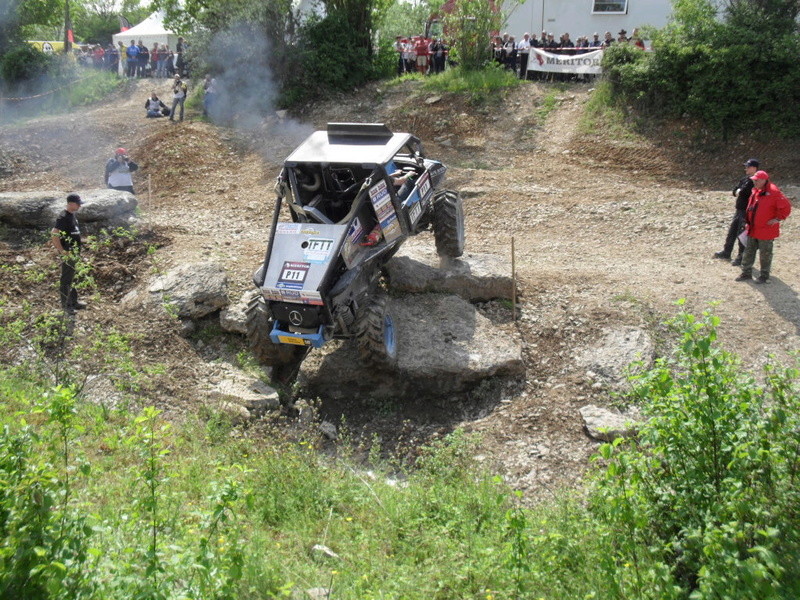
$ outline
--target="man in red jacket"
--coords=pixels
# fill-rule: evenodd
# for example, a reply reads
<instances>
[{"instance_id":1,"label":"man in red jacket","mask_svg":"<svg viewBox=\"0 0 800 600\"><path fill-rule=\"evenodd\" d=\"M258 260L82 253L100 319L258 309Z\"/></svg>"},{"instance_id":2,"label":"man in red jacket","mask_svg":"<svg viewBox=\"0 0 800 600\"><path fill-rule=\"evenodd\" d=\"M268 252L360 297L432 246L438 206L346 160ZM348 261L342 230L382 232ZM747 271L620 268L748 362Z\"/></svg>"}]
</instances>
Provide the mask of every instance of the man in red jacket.
<instances>
[{"instance_id":1,"label":"man in red jacket","mask_svg":"<svg viewBox=\"0 0 800 600\"><path fill-rule=\"evenodd\" d=\"M768 283L773 253L773 242L780 234L780 223L791 214L791 206L788 200L776 185L770 182L768 173L760 169L751 177L754 187L749 200L745 216L746 222L747 242L742 261L742 272L735 281L750 281L752 277L752 270L757 250L760 257L760 275L756 281L760 283Z\"/></svg>"}]
</instances>

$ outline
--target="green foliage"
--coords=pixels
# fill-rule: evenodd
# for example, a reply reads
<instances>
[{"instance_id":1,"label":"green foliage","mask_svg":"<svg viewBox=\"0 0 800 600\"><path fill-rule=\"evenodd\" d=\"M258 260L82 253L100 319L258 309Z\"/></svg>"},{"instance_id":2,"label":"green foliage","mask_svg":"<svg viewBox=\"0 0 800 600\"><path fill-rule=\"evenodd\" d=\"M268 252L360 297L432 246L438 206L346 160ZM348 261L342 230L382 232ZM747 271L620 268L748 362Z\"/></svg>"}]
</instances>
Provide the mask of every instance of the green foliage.
<instances>
[{"instance_id":1,"label":"green foliage","mask_svg":"<svg viewBox=\"0 0 800 600\"><path fill-rule=\"evenodd\" d=\"M490 61L492 56L489 37L492 32L500 31L502 23L502 16L496 5L488 0L460 0L454 4L452 12L446 13L444 17L444 25L448 38L454 39L451 49L451 56L464 70L476 70L484 68Z\"/></svg>"},{"instance_id":2,"label":"green foliage","mask_svg":"<svg viewBox=\"0 0 800 600\"><path fill-rule=\"evenodd\" d=\"M603 66L614 92L622 102L648 115L672 117L688 116L704 124L708 129L725 137L731 133L757 127L781 135L800 134L800 113L797 109L800 98L796 92L800 83L800 65L795 59L800 51L800 41L794 19L787 19L785 10L766 10L769 0L758 3L733 2L727 12L727 20L723 23L716 18L716 7L708 0L674 0L674 21L662 30L653 34L653 53L641 52L631 45L614 45L604 55ZM781 0L774 0L781 8L787 8Z\"/></svg>"},{"instance_id":3,"label":"green foliage","mask_svg":"<svg viewBox=\"0 0 800 600\"><path fill-rule=\"evenodd\" d=\"M655 369L635 378L636 395L642 399L649 421L643 426L638 443L626 445L618 441L602 446L600 456L607 465L594 495L593 510L620 534L614 560L631 564L633 575L626 581L621 572L618 585L632 586L641 597L742 598L792 598L798 594L799 519L800 419L800 370L767 366L765 388L743 372L737 359L716 345L718 318L706 312L701 320L689 314L680 314L674 321L683 338L674 358L661 360Z\"/></svg>"},{"instance_id":4,"label":"green foliage","mask_svg":"<svg viewBox=\"0 0 800 600\"><path fill-rule=\"evenodd\" d=\"M39 51L28 44L22 43L5 52L0 59L0 78L6 82L13 84L29 80L35 80L47 76L53 66L53 58Z\"/></svg>"},{"instance_id":5,"label":"green foliage","mask_svg":"<svg viewBox=\"0 0 800 600\"><path fill-rule=\"evenodd\" d=\"M443 73L428 77L421 77L425 89L433 92L463 94L467 96L473 104L490 104L494 101L501 101L505 92L521 83L519 79L513 73L494 64L490 64L483 70L471 70L458 67L447 70Z\"/></svg>"}]
</instances>

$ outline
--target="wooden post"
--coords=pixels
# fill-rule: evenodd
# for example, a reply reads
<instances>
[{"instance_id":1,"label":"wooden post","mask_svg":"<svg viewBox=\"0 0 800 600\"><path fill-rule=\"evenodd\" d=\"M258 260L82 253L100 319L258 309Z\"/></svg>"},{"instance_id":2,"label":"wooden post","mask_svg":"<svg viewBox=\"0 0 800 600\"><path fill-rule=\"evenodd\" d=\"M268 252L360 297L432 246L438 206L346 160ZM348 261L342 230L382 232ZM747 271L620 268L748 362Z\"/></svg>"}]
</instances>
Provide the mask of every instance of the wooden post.
<instances>
[{"instance_id":1,"label":"wooden post","mask_svg":"<svg viewBox=\"0 0 800 600\"><path fill-rule=\"evenodd\" d=\"M516 322L516 286L515 263L515 239L512 235L511 242L511 256L512 278L512 320Z\"/></svg>"}]
</instances>

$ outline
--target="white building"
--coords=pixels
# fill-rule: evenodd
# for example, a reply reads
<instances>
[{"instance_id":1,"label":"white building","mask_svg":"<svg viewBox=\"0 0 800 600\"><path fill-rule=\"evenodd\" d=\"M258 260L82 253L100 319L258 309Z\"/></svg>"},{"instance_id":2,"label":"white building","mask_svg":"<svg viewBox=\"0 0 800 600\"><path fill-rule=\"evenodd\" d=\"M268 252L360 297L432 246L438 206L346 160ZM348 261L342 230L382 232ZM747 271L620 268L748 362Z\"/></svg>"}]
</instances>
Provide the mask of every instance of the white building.
<instances>
[{"instance_id":1,"label":"white building","mask_svg":"<svg viewBox=\"0 0 800 600\"><path fill-rule=\"evenodd\" d=\"M629 35L634 28L649 25L661 28L666 25L672 11L671 0L525 0L522 4L504 7L507 23L503 30L519 40L525 32L534 33L539 37L543 30L554 34L556 40L567 31L574 42L579 36L589 36L590 41L593 33L598 32L602 41L605 32L610 31L615 39L620 29L625 29Z\"/></svg>"}]
</instances>

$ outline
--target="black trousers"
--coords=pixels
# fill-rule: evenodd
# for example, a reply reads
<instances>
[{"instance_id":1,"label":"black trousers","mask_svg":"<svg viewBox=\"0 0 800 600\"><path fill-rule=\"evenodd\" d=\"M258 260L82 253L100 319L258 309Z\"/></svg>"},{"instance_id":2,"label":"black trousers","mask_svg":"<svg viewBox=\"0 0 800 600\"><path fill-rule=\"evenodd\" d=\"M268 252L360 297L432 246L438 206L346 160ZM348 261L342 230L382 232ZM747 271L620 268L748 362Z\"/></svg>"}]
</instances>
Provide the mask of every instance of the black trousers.
<instances>
[{"instance_id":1,"label":"black trousers","mask_svg":"<svg viewBox=\"0 0 800 600\"><path fill-rule=\"evenodd\" d=\"M520 68L519 75L520 79L527 79L527 70L529 55L528 53L520 53Z\"/></svg>"},{"instance_id":2,"label":"black trousers","mask_svg":"<svg viewBox=\"0 0 800 600\"><path fill-rule=\"evenodd\" d=\"M731 222L726 238L723 250L725 254L730 255L732 254L734 243L738 243L738 256L741 257L744 251L744 246L737 239L739 234L743 231L745 224L745 210L737 210Z\"/></svg>"},{"instance_id":3,"label":"black trousers","mask_svg":"<svg viewBox=\"0 0 800 600\"><path fill-rule=\"evenodd\" d=\"M60 298L62 308L66 309L75 306L78 301L78 296L77 291L73 285L76 269L75 269L77 258L70 256L62 260L60 282Z\"/></svg>"}]
</instances>

